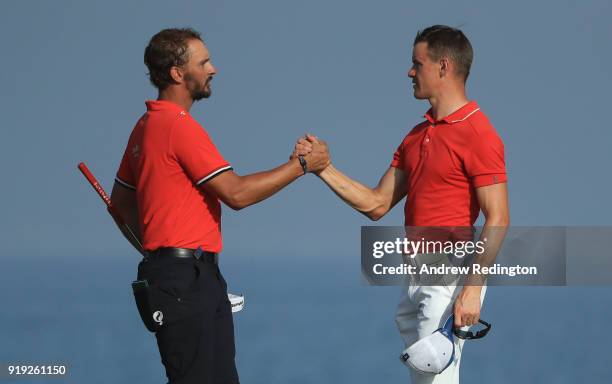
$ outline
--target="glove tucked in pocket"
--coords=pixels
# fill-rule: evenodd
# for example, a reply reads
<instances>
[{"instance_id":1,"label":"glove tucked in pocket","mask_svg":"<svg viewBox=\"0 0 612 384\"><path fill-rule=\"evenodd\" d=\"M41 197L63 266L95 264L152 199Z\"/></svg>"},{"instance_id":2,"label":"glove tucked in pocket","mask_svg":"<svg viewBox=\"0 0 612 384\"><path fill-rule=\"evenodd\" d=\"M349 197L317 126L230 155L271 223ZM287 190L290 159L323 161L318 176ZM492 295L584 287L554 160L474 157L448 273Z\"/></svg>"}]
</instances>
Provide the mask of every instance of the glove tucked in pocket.
<instances>
[{"instance_id":1,"label":"glove tucked in pocket","mask_svg":"<svg viewBox=\"0 0 612 384\"><path fill-rule=\"evenodd\" d=\"M203 309L200 299L201 296L199 290L194 291L183 297L179 297L175 294L156 285L150 285L147 280L139 280L132 283L133 292L138 310L142 320L148 330L155 333L164 327L177 321L201 313Z\"/></svg>"}]
</instances>

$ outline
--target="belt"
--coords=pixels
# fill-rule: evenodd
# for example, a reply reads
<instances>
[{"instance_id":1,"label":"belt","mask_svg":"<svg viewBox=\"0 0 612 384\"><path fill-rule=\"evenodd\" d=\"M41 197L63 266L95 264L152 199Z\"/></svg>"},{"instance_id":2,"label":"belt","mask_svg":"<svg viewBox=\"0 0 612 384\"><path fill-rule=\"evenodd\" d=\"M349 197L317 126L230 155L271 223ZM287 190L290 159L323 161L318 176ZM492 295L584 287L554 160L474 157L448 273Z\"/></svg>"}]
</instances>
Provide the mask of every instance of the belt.
<instances>
[{"instance_id":1,"label":"belt","mask_svg":"<svg viewBox=\"0 0 612 384\"><path fill-rule=\"evenodd\" d=\"M156 250L147 252L145 257L145 261L166 258L194 258L203 262L206 263L218 264L218 254L212 252L204 251L200 248L195 249L183 248L163 247Z\"/></svg>"}]
</instances>

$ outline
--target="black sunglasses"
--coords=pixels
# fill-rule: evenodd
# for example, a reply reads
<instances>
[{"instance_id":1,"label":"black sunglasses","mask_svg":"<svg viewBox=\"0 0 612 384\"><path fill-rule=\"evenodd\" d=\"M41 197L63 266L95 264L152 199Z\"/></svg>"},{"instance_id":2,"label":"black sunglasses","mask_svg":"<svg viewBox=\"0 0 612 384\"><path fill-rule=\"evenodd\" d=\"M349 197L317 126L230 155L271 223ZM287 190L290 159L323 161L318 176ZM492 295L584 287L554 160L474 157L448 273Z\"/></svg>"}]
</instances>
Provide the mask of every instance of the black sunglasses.
<instances>
[{"instance_id":1,"label":"black sunglasses","mask_svg":"<svg viewBox=\"0 0 612 384\"><path fill-rule=\"evenodd\" d=\"M455 336L461 339L478 339L483 337L489 332L491 328L491 324L481 319L477 321L485 326L485 328L476 332L475 334L471 331L463 331L459 328L455 328L453 331Z\"/></svg>"}]
</instances>

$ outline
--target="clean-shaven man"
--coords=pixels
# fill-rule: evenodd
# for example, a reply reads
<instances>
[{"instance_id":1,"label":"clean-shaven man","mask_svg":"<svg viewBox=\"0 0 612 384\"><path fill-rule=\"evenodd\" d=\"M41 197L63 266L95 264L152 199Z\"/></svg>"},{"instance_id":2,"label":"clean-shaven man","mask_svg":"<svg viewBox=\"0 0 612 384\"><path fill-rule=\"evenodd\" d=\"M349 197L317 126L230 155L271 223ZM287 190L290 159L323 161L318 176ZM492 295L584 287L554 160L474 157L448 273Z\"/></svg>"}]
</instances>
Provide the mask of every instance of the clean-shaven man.
<instances>
[{"instance_id":1,"label":"clean-shaven man","mask_svg":"<svg viewBox=\"0 0 612 384\"><path fill-rule=\"evenodd\" d=\"M343 201L372 220L379 220L405 196L405 227L445 227L472 228L481 210L485 218L483 234L489 241L488 252L475 256L474 263L491 264L506 232L495 230L509 225L504 147L497 133L477 103L467 98L465 87L473 57L472 46L461 30L441 25L435 25L418 32L413 45L412 66L407 75L412 79L415 99L428 100L431 107L425 115L425 120L414 127L395 151L389 168L374 188L367 187L343 174L331 164L317 174ZM486 289L485 276L469 276L462 286L446 285L429 286L411 283L404 287L395 322L407 346L428 335L441 326L449 315L455 314L455 327L471 326L479 321L481 305ZM411 369L412 383L458 383L462 341L457 339L455 358L449 367L439 375L421 373ZM312 135L296 142L294 155L309 153L318 139Z\"/></svg>"}]
</instances>

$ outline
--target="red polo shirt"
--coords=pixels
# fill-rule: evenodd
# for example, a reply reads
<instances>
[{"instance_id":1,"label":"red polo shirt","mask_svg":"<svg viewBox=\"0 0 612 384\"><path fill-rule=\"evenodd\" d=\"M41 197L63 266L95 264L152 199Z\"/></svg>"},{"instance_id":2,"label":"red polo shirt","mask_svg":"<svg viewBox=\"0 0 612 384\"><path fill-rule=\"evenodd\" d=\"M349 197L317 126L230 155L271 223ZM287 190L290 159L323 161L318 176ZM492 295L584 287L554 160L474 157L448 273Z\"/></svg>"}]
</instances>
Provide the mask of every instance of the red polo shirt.
<instances>
[{"instance_id":1,"label":"red polo shirt","mask_svg":"<svg viewBox=\"0 0 612 384\"><path fill-rule=\"evenodd\" d=\"M404 209L406 226L472 226L478 217L480 209L475 193L476 188L507 181L506 175L503 142L485 115L473 100L455 112L437 121L433 119L430 109L425 116L426 120L412 129L395 152L391 166L403 170L406 176L407 195Z\"/></svg>"},{"instance_id":2,"label":"red polo shirt","mask_svg":"<svg viewBox=\"0 0 612 384\"><path fill-rule=\"evenodd\" d=\"M154 250L160 247L196 248L200 245L205 251L220 252L222 248L221 229L220 225L221 213L220 203L216 195L207 192L198 186L219 174L232 168L215 147L205 130L182 107L167 101L146 101L147 112L140 118L132 132L116 177L116 181L127 188L135 189L137 197L140 226L143 238L143 245L146 250Z\"/></svg>"}]
</instances>

